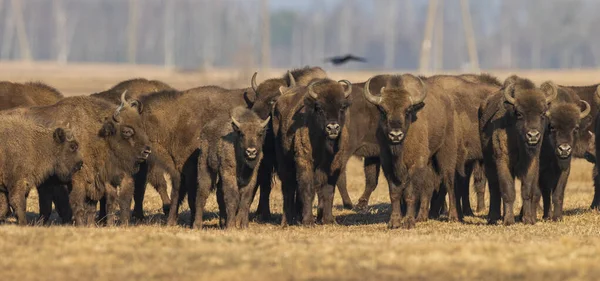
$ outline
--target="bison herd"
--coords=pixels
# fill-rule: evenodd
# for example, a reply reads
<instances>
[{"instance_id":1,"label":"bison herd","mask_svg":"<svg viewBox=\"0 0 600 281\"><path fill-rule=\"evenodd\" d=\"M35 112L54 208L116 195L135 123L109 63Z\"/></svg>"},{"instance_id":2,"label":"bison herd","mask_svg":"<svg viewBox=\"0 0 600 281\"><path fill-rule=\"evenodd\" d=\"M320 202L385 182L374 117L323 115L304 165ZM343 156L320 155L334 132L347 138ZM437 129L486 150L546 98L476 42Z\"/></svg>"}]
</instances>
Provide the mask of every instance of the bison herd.
<instances>
[{"instance_id":1,"label":"bison herd","mask_svg":"<svg viewBox=\"0 0 600 281\"><path fill-rule=\"evenodd\" d=\"M600 97L598 85L582 87L560 86L550 81L537 85L526 78L511 76L502 83L490 74L438 75L427 77L411 75L377 75L361 83L331 80L319 66L290 70L285 75L258 83L256 72L250 80L250 88L228 89L217 86L205 86L179 91L160 81L141 79L124 81L105 91L87 96L63 97L56 89L40 83L0 83L0 221L13 212L21 226L26 224L26 199L31 188L35 187L39 193L40 221L48 224L53 204L63 223L81 226L99 223L127 225L132 218L142 219L146 184L150 183L160 194L168 225L177 225L179 207L186 196L191 210L190 227L201 228L205 204L212 191L216 192L221 228L248 228L250 208L258 189L260 193L256 219L265 221L271 220L270 197L272 180L276 173L281 182L283 201L282 225L336 223L332 211L336 185L346 209L367 210L370 195L376 187L381 168L389 186L391 210L388 228L412 228L417 223L446 213L451 222L474 214L469 199L470 178L474 178L478 211L483 211L486 180L489 188L489 224L501 219L506 226L514 223L515 179L521 180L522 207L517 219L527 224L535 224L540 198L543 203L543 219L562 220L564 195L572 157L579 157L595 163ZM352 155L364 159L365 190L355 207L346 190L346 166ZM596 191L591 208L600 208L600 180L595 178ZM312 211L316 194L318 206L316 220Z\"/></svg>"}]
</instances>

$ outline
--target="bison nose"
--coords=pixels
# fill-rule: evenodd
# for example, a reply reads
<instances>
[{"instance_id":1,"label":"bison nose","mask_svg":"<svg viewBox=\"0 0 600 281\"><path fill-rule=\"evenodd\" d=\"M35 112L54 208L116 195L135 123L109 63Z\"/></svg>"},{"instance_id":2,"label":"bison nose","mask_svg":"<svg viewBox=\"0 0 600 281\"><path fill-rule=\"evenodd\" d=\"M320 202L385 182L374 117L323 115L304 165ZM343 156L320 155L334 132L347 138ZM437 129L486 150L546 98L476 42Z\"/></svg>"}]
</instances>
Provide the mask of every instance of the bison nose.
<instances>
[{"instance_id":1,"label":"bison nose","mask_svg":"<svg viewBox=\"0 0 600 281\"><path fill-rule=\"evenodd\" d=\"M148 157L151 153L151 148L148 146L146 146L142 152L142 157L144 158L148 158Z\"/></svg>"},{"instance_id":2,"label":"bison nose","mask_svg":"<svg viewBox=\"0 0 600 281\"><path fill-rule=\"evenodd\" d=\"M82 162L81 160L77 162L75 166L75 169L73 170L77 171L81 170L81 169L83 165L83 160Z\"/></svg>"},{"instance_id":3,"label":"bison nose","mask_svg":"<svg viewBox=\"0 0 600 281\"><path fill-rule=\"evenodd\" d=\"M337 123L328 123L326 127L326 132L329 138L337 138L340 132L340 125Z\"/></svg>"},{"instance_id":4,"label":"bison nose","mask_svg":"<svg viewBox=\"0 0 600 281\"><path fill-rule=\"evenodd\" d=\"M562 144L558 146L557 150L558 156L562 158L566 158L570 156L572 151L572 147L568 144Z\"/></svg>"},{"instance_id":5,"label":"bison nose","mask_svg":"<svg viewBox=\"0 0 600 281\"><path fill-rule=\"evenodd\" d=\"M252 147L251 148L247 148L245 152L247 158L250 159L255 159L257 155L257 149Z\"/></svg>"},{"instance_id":6,"label":"bison nose","mask_svg":"<svg viewBox=\"0 0 600 281\"><path fill-rule=\"evenodd\" d=\"M540 132L537 130L531 130L527 132L527 141L529 145L536 145L539 143L540 139Z\"/></svg>"},{"instance_id":7,"label":"bison nose","mask_svg":"<svg viewBox=\"0 0 600 281\"><path fill-rule=\"evenodd\" d=\"M398 143L402 141L404 137L404 132L403 134L402 130L397 130L391 130L388 135L389 139L394 143Z\"/></svg>"}]
</instances>

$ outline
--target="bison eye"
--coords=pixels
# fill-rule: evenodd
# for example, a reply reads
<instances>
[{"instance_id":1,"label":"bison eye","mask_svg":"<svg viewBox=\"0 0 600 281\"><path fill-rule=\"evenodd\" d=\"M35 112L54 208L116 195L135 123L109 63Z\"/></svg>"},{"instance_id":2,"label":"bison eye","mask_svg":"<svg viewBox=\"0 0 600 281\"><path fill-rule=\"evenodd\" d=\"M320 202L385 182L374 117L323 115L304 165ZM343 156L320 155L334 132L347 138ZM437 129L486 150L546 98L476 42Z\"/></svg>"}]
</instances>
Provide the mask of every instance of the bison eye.
<instances>
[{"instance_id":1,"label":"bison eye","mask_svg":"<svg viewBox=\"0 0 600 281\"><path fill-rule=\"evenodd\" d=\"M124 138L128 138L132 137L135 133L133 129L128 127L126 127L122 129L122 135Z\"/></svg>"},{"instance_id":2,"label":"bison eye","mask_svg":"<svg viewBox=\"0 0 600 281\"><path fill-rule=\"evenodd\" d=\"M523 118L523 114L520 112L516 111L516 115L517 119L522 119Z\"/></svg>"},{"instance_id":3,"label":"bison eye","mask_svg":"<svg viewBox=\"0 0 600 281\"><path fill-rule=\"evenodd\" d=\"M78 149L78 144L76 143L71 143L69 148L71 148L69 149L73 152L76 152Z\"/></svg>"}]
</instances>

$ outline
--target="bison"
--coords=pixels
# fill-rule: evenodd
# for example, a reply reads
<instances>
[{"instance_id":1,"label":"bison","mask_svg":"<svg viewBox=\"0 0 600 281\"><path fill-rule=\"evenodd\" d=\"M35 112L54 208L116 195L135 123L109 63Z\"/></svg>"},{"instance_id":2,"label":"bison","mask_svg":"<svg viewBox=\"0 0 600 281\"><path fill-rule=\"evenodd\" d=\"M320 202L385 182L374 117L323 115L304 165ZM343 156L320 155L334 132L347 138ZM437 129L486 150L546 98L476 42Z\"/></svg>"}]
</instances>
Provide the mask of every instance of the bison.
<instances>
[{"instance_id":1,"label":"bison","mask_svg":"<svg viewBox=\"0 0 600 281\"><path fill-rule=\"evenodd\" d=\"M495 223L500 217L500 202L504 202L504 213L503 224L508 225L514 224L513 206L515 198L515 187L514 178L518 177L522 181L521 195L523 202L523 222L529 224L535 224L534 194L538 185L539 167L539 154L547 122L546 113L549 109L549 105L557 96L558 88L553 82L549 81L542 84L539 88L530 80L514 76L507 78L502 89L489 97L483 102L478 113L482 147L484 154L484 162L490 194L490 202L488 218L488 223Z\"/></svg>"},{"instance_id":2,"label":"bison","mask_svg":"<svg viewBox=\"0 0 600 281\"><path fill-rule=\"evenodd\" d=\"M43 83L35 82L24 83L0 82L0 110L9 109L17 107L24 107L35 106L50 105L55 103L63 98L63 95L56 89Z\"/></svg>"},{"instance_id":3,"label":"bison","mask_svg":"<svg viewBox=\"0 0 600 281\"><path fill-rule=\"evenodd\" d=\"M200 132L200 148L198 164L198 188L194 218L192 224L195 228L202 229L202 218L204 206L211 189L217 188L217 178L220 209L221 227L232 228L232 227L243 228L248 227L249 211L257 178L258 170L263 154L262 150L267 126L270 120L270 115L264 121L255 112L243 107L236 107L231 112L231 116L218 117L207 123Z\"/></svg>"},{"instance_id":4,"label":"bison","mask_svg":"<svg viewBox=\"0 0 600 281\"><path fill-rule=\"evenodd\" d=\"M65 98L53 105L15 109L2 112L2 115L20 115L45 121L47 126L63 126L70 123L74 135L78 141L84 160L82 170L74 175L70 184L72 189L69 195L76 225L92 224L95 220L96 203L105 195L115 190L124 174L131 174L137 171L140 163L146 161L151 151L147 137L136 106L140 104L125 100L123 93L121 105L117 106L103 100L91 97L73 97ZM111 218L115 219L113 211ZM46 217L50 214L40 214Z\"/></svg>"},{"instance_id":5,"label":"bison","mask_svg":"<svg viewBox=\"0 0 600 281\"><path fill-rule=\"evenodd\" d=\"M74 174L81 169L83 162L78 142L69 129L61 128L52 129L44 127L34 120L20 116L0 116L0 139L3 145L0 151L0 208L0 220L4 218L9 211L7 201L15 212L20 225L27 225L26 214L26 197L32 187L38 187L51 176L56 176L62 181L69 181Z\"/></svg>"},{"instance_id":6,"label":"bison","mask_svg":"<svg viewBox=\"0 0 600 281\"><path fill-rule=\"evenodd\" d=\"M380 144L382 167L389 185L392 210L388 227L393 228L403 227L410 228L415 227L416 205L416 199L420 198L419 220L427 219L429 202L433 193L434 183L429 179L421 175L434 167L442 183L448 188L449 199L449 220L458 220L454 195L454 180L457 163L457 135L455 125L455 117L453 100L445 94L440 86L433 80L423 81L419 78L409 74L401 75L375 76L368 80L364 88L364 96L379 109L381 115L378 127L377 137ZM372 79L382 79L386 82L379 88L379 95L372 95L369 85ZM400 207L402 196L407 204L407 215L402 219Z\"/></svg>"},{"instance_id":7,"label":"bison","mask_svg":"<svg viewBox=\"0 0 600 281\"><path fill-rule=\"evenodd\" d=\"M579 132L580 128L586 128L591 122L591 118L586 118L592 109L586 101L580 100L578 96L571 90L564 88L559 88L557 99L551 105L546 114L548 119L548 128L545 133L540 154L540 161L539 184L541 191L544 204L543 216L546 220L550 218L555 221L562 221L564 192L570 171L570 165L574 150L578 142ZM554 206L552 216L550 213L551 206Z\"/></svg>"}]
</instances>

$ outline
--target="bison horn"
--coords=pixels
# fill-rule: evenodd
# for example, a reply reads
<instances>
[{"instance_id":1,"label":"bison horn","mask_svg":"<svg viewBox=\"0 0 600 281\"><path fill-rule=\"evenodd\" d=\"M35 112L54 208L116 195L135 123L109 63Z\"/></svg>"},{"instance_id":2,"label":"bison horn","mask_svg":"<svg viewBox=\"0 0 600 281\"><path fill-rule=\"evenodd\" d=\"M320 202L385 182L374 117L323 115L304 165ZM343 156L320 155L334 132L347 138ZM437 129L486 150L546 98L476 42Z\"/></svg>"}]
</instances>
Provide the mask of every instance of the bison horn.
<instances>
[{"instance_id":1,"label":"bison horn","mask_svg":"<svg viewBox=\"0 0 600 281\"><path fill-rule=\"evenodd\" d=\"M117 108L113 114L113 120L118 123L120 120L119 115L121 111L124 107L126 103L125 94L126 96L127 90L126 90L122 93L121 98L121 103Z\"/></svg>"},{"instance_id":2,"label":"bison horn","mask_svg":"<svg viewBox=\"0 0 600 281\"><path fill-rule=\"evenodd\" d=\"M317 99L318 97L318 95L314 92L313 87L318 81L315 81L308 85L308 92L310 96L314 99Z\"/></svg>"},{"instance_id":3,"label":"bison horn","mask_svg":"<svg viewBox=\"0 0 600 281\"><path fill-rule=\"evenodd\" d=\"M268 116L267 119L266 119L260 124L263 128L267 126L271 118L272 117Z\"/></svg>"},{"instance_id":4,"label":"bison horn","mask_svg":"<svg viewBox=\"0 0 600 281\"><path fill-rule=\"evenodd\" d=\"M231 119L233 124L238 128L242 127L241 126L241 125L232 115Z\"/></svg>"},{"instance_id":5,"label":"bison horn","mask_svg":"<svg viewBox=\"0 0 600 281\"><path fill-rule=\"evenodd\" d=\"M506 87L504 91L504 97L506 101L507 102L513 105L514 105L515 101L515 99L516 98L512 97L512 93L514 89L514 83L513 85L512 83L507 86Z\"/></svg>"},{"instance_id":6,"label":"bison horn","mask_svg":"<svg viewBox=\"0 0 600 281\"><path fill-rule=\"evenodd\" d=\"M543 84L542 85L541 87L544 92L546 92L546 103L548 104L550 103L557 97L558 93L558 89L556 85L552 81L548 81Z\"/></svg>"},{"instance_id":7,"label":"bison horn","mask_svg":"<svg viewBox=\"0 0 600 281\"><path fill-rule=\"evenodd\" d=\"M412 95L411 97L411 101L412 105L416 105L417 104L422 103L427 96L427 91L425 83L418 77L417 78L420 83L421 89L421 93L419 97L415 99L412 98Z\"/></svg>"},{"instance_id":8,"label":"bison horn","mask_svg":"<svg viewBox=\"0 0 600 281\"><path fill-rule=\"evenodd\" d=\"M338 83L342 83L346 84L347 88L344 91L344 97L347 98L352 92L352 83L347 80L339 80Z\"/></svg>"},{"instance_id":9,"label":"bison horn","mask_svg":"<svg viewBox=\"0 0 600 281\"><path fill-rule=\"evenodd\" d=\"M257 88L258 88L256 81L257 72L255 72L252 77L251 80L251 84L252 88L256 94L257 96L258 94Z\"/></svg>"},{"instance_id":10,"label":"bison horn","mask_svg":"<svg viewBox=\"0 0 600 281\"><path fill-rule=\"evenodd\" d=\"M289 87L293 87L296 86L296 82L294 77L289 70L287 73L289 80Z\"/></svg>"},{"instance_id":11,"label":"bison horn","mask_svg":"<svg viewBox=\"0 0 600 281\"><path fill-rule=\"evenodd\" d=\"M582 100L579 101L584 105L584 109L580 114L580 118L582 119L584 118L590 113L591 109L590 105L586 101Z\"/></svg>"},{"instance_id":12,"label":"bison horn","mask_svg":"<svg viewBox=\"0 0 600 281\"><path fill-rule=\"evenodd\" d=\"M381 103L382 99L382 97L380 96L376 96L372 95L369 89L370 84L372 77L368 79L364 86L364 90L363 93L365 97L367 100L375 105L379 105ZM385 87L382 87L382 91L384 88Z\"/></svg>"}]
</instances>

